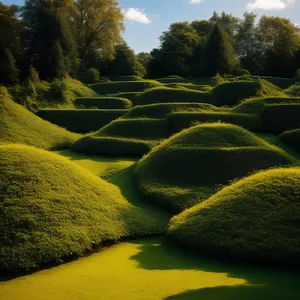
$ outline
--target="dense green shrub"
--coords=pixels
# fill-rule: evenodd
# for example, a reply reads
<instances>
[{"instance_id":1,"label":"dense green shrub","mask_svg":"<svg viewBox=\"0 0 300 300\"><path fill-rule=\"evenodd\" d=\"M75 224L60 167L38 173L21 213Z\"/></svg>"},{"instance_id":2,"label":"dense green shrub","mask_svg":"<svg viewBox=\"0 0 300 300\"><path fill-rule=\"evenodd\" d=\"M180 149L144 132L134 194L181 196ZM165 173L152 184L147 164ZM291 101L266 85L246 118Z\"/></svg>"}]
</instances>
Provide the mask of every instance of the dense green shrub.
<instances>
[{"instance_id":1,"label":"dense green shrub","mask_svg":"<svg viewBox=\"0 0 300 300\"><path fill-rule=\"evenodd\" d=\"M68 147L81 136L69 132L57 126L43 120L27 110L22 106L13 102L6 88L0 87L0 139L0 143L14 143L25 144L45 149L56 149Z\"/></svg>"},{"instance_id":2,"label":"dense green shrub","mask_svg":"<svg viewBox=\"0 0 300 300\"><path fill-rule=\"evenodd\" d=\"M61 127L66 128L71 131L81 133L87 133L93 131L95 131L108 124L112 121L120 117L125 114L128 110L115 109L113 110L104 109L100 110L101 109L80 110L82 109L74 110L45 109L44 109L38 111L38 115L44 119Z\"/></svg>"},{"instance_id":3,"label":"dense green shrub","mask_svg":"<svg viewBox=\"0 0 300 300\"><path fill-rule=\"evenodd\" d=\"M228 123L241 126L246 129L254 131L259 131L262 127L262 117L252 114L243 114L227 112L217 111L200 111L198 112L184 112L172 113L167 116L168 124L170 133L175 133L192 126L196 123L206 123L221 122Z\"/></svg>"},{"instance_id":4,"label":"dense green shrub","mask_svg":"<svg viewBox=\"0 0 300 300\"><path fill-rule=\"evenodd\" d=\"M262 140L246 130L235 125L215 123L199 125L183 131L173 136L154 149L137 164L135 175L138 188L144 196L173 212L181 211L207 199L217 191L222 185L226 185L232 180L243 177L256 170L265 169L279 165L286 165L295 162L286 153Z\"/></svg>"},{"instance_id":5,"label":"dense green shrub","mask_svg":"<svg viewBox=\"0 0 300 300\"><path fill-rule=\"evenodd\" d=\"M81 97L83 98L78 98L74 100L74 105L79 108L85 108L90 109L88 108L108 109L128 109L132 108L132 103L130 100L122 98L110 97L92 97L94 98L86 97Z\"/></svg>"},{"instance_id":6,"label":"dense green shrub","mask_svg":"<svg viewBox=\"0 0 300 300\"><path fill-rule=\"evenodd\" d=\"M120 119L112 122L94 134L100 136L111 136L129 138L133 138L145 140L156 140L168 137L168 129L167 122L162 119Z\"/></svg>"},{"instance_id":7,"label":"dense green shrub","mask_svg":"<svg viewBox=\"0 0 300 300\"><path fill-rule=\"evenodd\" d=\"M103 83L93 84L89 86L92 89L97 93L101 95L109 94L113 94L125 92L140 92L150 88L152 88L160 85L161 84L155 81L148 81L144 80L146 81L123 81L115 82Z\"/></svg>"},{"instance_id":8,"label":"dense green shrub","mask_svg":"<svg viewBox=\"0 0 300 300\"><path fill-rule=\"evenodd\" d=\"M300 152L300 129L293 129L295 130L287 131L286 131L280 135L281 140L288 145L291 146L297 150L299 150Z\"/></svg>"},{"instance_id":9,"label":"dense green shrub","mask_svg":"<svg viewBox=\"0 0 300 300\"><path fill-rule=\"evenodd\" d=\"M85 70L82 80L87 84L91 84L96 83L100 81L100 74L98 69L94 68L89 68L91 69Z\"/></svg>"},{"instance_id":10,"label":"dense green shrub","mask_svg":"<svg viewBox=\"0 0 300 300\"><path fill-rule=\"evenodd\" d=\"M114 242L125 236L138 236L165 232L165 227L162 221L151 216L147 212L133 206L126 201L117 187L110 184L70 161L58 155L31 147L20 145L1 145L0 150L0 192L1 196L0 225L0 271L17 272L44 266L48 263L61 263L66 257L82 255L93 247L107 241Z\"/></svg>"},{"instance_id":11,"label":"dense green shrub","mask_svg":"<svg viewBox=\"0 0 300 300\"><path fill-rule=\"evenodd\" d=\"M124 138L112 137L106 137L94 135L87 135L72 145L72 151L89 154L98 154L112 156L131 156L138 157L142 156L147 153L151 150L152 146L151 142L140 140Z\"/></svg>"},{"instance_id":12,"label":"dense green shrub","mask_svg":"<svg viewBox=\"0 0 300 300\"><path fill-rule=\"evenodd\" d=\"M264 171L241 180L225 188L207 200L174 217L169 224L168 237L173 242L197 252L212 254L226 258L251 260L258 263L274 262L278 265L282 263L299 266L300 258L300 228L299 224L300 214L300 168L295 168Z\"/></svg>"}]
</instances>

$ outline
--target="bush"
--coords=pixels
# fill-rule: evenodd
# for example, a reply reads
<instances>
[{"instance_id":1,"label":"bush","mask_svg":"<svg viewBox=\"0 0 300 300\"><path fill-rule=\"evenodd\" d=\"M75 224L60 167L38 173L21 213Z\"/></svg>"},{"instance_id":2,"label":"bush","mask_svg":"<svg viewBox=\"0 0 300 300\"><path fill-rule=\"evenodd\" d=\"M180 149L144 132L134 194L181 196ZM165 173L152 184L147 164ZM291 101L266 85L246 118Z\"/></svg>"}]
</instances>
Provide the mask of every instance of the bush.
<instances>
[{"instance_id":1,"label":"bush","mask_svg":"<svg viewBox=\"0 0 300 300\"><path fill-rule=\"evenodd\" d=\"M118 82L111 82L107 83L93 84L89 86L92 89L97 93L101 95L109 94L113 94L125 92L140 92L150 88L152 88L160 85L158 82L154 81L120 81Z\"/></svg>"},{"instance_id":2,"label":"bush","mask_svg":"<svg viewBox=\"0 0 300 300\"><path fill-rule=\"evenodd\" d=\"M299 151L300 151L300 129L293 129L295 130L287 131L285 132L280 135L281 140L288 145L294 148Z\"/></svg>"},{"instance_id":3,"label":"bush","mask_svg":"<svg viewBox=\"0 0 300 300\"><path fill-rule=\"evenodd\" d=\"M173 218L169 224L168 237L172 242L200 253L206 253L226 258L239 259L261 263L272 262L277 265L282 264L299 265L300 257L300 228L299 224L300 214L300 204L299 200L300 190L300 168L289 168L264 171L241 180L225 188L207 200Z\"/></svg>"},{"instance_id":4,"label":"bush","mask_svg":"<svg viewBox=\"0 0 300 300\"><path fill-rule=\"evenodd\" d=\"M112 121L120 117L128 111L119 109L111 110L106 109L102 110L97 109L83 110L69 110L47 109L43 109L38 111L38 116L50 122L74 132L81 133L86 133L97 130L103 127L108 124Z\"/></svg>"},{"instance_id":5,"label":"bush","mask_svg":"<svg viewBox=\"0 0 300 300\"><path fill-rule=\"evenodd\" d=\"M165 228L163 222L153 217L149 216L147 212L133 206L126 201L117 187L108 183L68 160L58 155L31 147L19 145L2 145L0 149L0 178L1 206L6 209L0 209L0 270L11 273L42 267L49 263L61 263L67 257L81 256L87 251L104 242L114 242L126 236L139 236L164 232Z\"/></svg>"},{"instance_id":6,"label":"bush","mask_svg":"<svg viewBox=\"0 0 300 300\"><path fill-rule=\"evenodd\" d=\"M262 127L262 119L260 116L249 114L241 114L228 112L216 111L203 111L201 112L186 112L172 113L168 115L167 119L169 127L170 132L173 133L177 132L195 125L195 123L206 123L221 122L228 123L241 126L246 129L254 131L259 131Z\"/></svg>"},{"instance_id":7,"label":"bush","mask_svg":"<svg viewBox=\"0 0 300 300\"><path fill-rule=\"evenodd\" d=\"M212 82L214 86L216 86L221 84L227 81L226 80L226 79L222 77L218 72L213 78L212 76Z\"/></svg>"},{"instance_id":8,"label":"bush","mask_svg":"<svg viewBox=\"0 0 300 300\"><path fill-rule=\"evenodd\" d=\"M56 149L68 147L79 138L79 135L74 134L67 131L41 119L20 105L13 102L6 88L0 87L0 131L0 143L14 143L25 144L45 149Z\"/></svg>"},{"instance_id":9,"label":"bush","mask_svg":"<svg viewBox=\"0 0 300 300\"><path fill-rule=\"evenodd\" d=\"M79 108L85 108L90 109L88 108L108 109L128 109L132 108L132 103L130 100L122 98L112 97L95 97L91 98L85 97L81 97L83 98L78 98L74 100L74 105Z\"/></svg>"},{"instance_id":10,"label":"bush","mask_svg":"<svg viewBox=\"0 0 300 300\"><path fill-rule=\"evenodd\" d=\"M100 81L100 74L98 70L99 69L94 68L90 68L84 72L84 75L82 79L86 84L91 84L96 83Z\"/></svg>"},{"instance_id":11,"label":"bush","mask_svg":"<svg viewBox=\"0 0 300 300\"><path fill-rule=\"evenodd\" d=\"M238 69L234 71L233 74L235 76L246 76L251 75L249 71L245 69Z\"/></svg>"},{"instance_id":12,"label":"bush","mask_svg":"<svg viewBox=\"0 0 300 300\"><path fill-rule=\"evenodd\" d=\"M222 185L226 185L232 180L243 177L256 170L265 169L279 165L291 164L295 161L281 150L268 144L243 128L233 125L216 123L199 125L183 131L173 136L154 149L138 163L135 172L136 181L139 189L143 195L171 211L176 213L205 200L215 193Z\"/></svg>"},{"instance_id":13,"label":"bush","mask_svg":"<svg viewBox=\"0 0 300 300\"><path fill-rule=\"evenodd\" d=\"M89 154L96 154L112 156L130 156L139 157L149 152L152 147L151 143L146 141L131 139L112 137L107 137L92 135L88 135L79 140L72 145L72 151Z\"/></svg>"}]
</instances>

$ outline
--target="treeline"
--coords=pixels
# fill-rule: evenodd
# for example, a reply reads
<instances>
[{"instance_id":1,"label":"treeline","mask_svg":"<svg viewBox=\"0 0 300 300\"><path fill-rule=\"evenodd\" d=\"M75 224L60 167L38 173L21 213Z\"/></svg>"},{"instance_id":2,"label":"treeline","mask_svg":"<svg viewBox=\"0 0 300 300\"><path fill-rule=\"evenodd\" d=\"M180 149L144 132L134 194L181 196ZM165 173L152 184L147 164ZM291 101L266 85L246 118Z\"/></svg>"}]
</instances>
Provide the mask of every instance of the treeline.
<instances>
[{"instance_id":1,"label":"treeline","mask_svg":"<svg viewBox=\"0 0 300 300\"><path fill-rule=\"evenodd\" d=\"M299 29L290 20L285 18L263 16L256 25L256 15L252 13L245 13L242 20L226 13L219 14L215 12L209 20L175 23L170 26L169 30L163 33L160 38L161 44L159 49L154 49L151 54L152 58L147 66L150 77L160 77L168 75L195 76L209 76L218 73L245 73L247 69L251 74L287 77L294 77L300 66L300 38Z\"/></svg>"},{"instance_id":2,"label":"treeline","mask_svg":"<svg viewBox=\"0 0 300 300\"><path fill-rule=\"evenodd\" d=\"M0 83L9 86L20 83L33 82L39 79L51 81L56 78L72 77L88 83L96 82L105 76L113 78L129 75L154 78L170 75L191 76L212 76L219 72L239 75L247 73L285 77L294 77L300 67L300 38L299 29L287 19L278 17L262 17L256 25L256 15L246 12L242 20L224 12L220 15L216 12L209 20L173 23L160 37L161 46L150 53L134 53L122 38L124 16L116 0L26 0L23 7L5 5L0 2Z\"/></svg>"},{"instance_id":3,"label":"treeline","mask_svg":"<svg viewBox=\"0 0 300 300\"><path fill-rule=\"evenodd\" d=\"M96 81L99 77L99 71L108 76L129 75L133 73L143 76L146 72L134 53L123 40L121 35L124 29L122 12L116 0L26 0L23 7L3 5L0 1L0 84L13 85L27 80L28 76L34 76L38 74L41 79L50 81L55 78L63 78L69 75L84 81Z\"/></svg>"}]
</instances>

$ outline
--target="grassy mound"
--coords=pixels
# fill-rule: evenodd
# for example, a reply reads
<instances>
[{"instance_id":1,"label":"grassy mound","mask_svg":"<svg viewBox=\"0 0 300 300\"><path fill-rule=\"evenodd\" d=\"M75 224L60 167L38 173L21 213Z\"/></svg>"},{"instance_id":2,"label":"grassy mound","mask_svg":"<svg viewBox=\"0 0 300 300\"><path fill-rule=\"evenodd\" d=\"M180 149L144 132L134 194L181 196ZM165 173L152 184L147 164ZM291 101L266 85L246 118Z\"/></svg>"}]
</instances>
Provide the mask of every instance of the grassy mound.
<instances>
[{"instance_id":1,"label":"grassy mound","mask_svg":"<svg viewBox=\"0 0 300 300\"><path fill-rule=\"evenodd\" d=\"M4 88L1 88L0 93L0 143L17 143L30 145L45 149L56 149L69 147L80 137L77 135L69 132L64 129L43 120L33 114L23 107L13 102Z\"/></svg>"},{"instance_id":2,"label":"grassy mound","mask_svg":"<svg viewBox=\"0 0 300 300\"><path fill-rule=\"evenodd\" d=\"M172 113L167 116L167 119L170 132L174 133L190 127L198 123L204 123L223 122L238 125L249 130L258 131L262 126L262 121L261 117L253 114L244 114L232 113L229 111L200 111L198 112L184 112Z\"/></svg>"},{"instance_id":3,"label":"grassy mound","mask_svg":"<svg viewBox=\"0 0 300 300\"><path fill-rule=\"evenodd\" d=\"M180 76L175 75L171 75L163 78L158 79L157 81L158 81L164 84L175 83L187 83L188 81L188 80Z\"/></svg>"},{"instance_id":4,"label":"grassy mound","mask_svg":"<svg viewBox=\"0 0 300 300\"><path fill-rule=\"evenodd\" d=\"M74 104L76 107L90 109L88 108L107 109L128 109L132 108L132 103L130 100L122 98L112 97L98 97L90 98L84 97L86 98L79 98L75 99Z\"/></svg>"},{"instance_id":5,"label":"grassy mound","mask_svg":"<svg viewBox=\"0 0 300 300\"><path fill-rule=\"evenodd\" d=\"M87 133L92 131L96 131L110 123L112 121L120 117L125 114L129 110L119 109L86 109L70 110L48 109L43 109L38 111L38 115L42 118L50 122L65 128L71 131L81 133Z\"/></svg>"},{"instance_id":6,"label":"grassy mound","mask_svg":"<svg viewBox=\"0 0 300 300\"><path fill-rule=\"evenodd\" d=\"M118 79L118 81L142 81L143 79L143 78L139 76L132 75L130 76L120 76Z\"/></svg>"},{"instance_id":7,"label":"grassy mound","mask_svg":"<svg viewBox=\"0 0 300 300\"><path fill-rule=\"evenodd\" d=\"M161 222L151 217L148 217L146 212L129 204L123 197L119 189L66 159L55 154L27 146L13 145L2 145L0 149L0 187L1 191L0 218L0 270L11 272L39 267L50 262L61 262L65 257L81 255L95 245L108 241L115 241L125 236L144 235L163 231Z\"/></svg>"},{"instance_id":8,"label":"grassy mound","mask_svg":"<svg viewBox=\"0 0 300 300\"><path fill-rule=\"evenodd\" d=\"M300 129L294 129L296 130L287 131L281 134L280 137L282 141L286 144L291 146L297 150L300 151Z\"/></svg>"},{"instance_id":9,"label":"grassy mound","mask_svg":"<svg viewBox=\"0 0 300 300\"><path fill-rule=\"evenodd\" d=\"M299 81L295 83L291 86L285 90L285 93L290 96L293 97L300 97L300 83Z\"/></svg>"},{"instance_id":10,"label":"grassy mound","mask_svg":"<svg viewBox=\"0 0 300 300\"><path fill-rule=\"evenodd\" d=\"M277 169L261 172L241 180L225 188L207 200L173 218L170 223L168 234L170 240L183 246L199 252L205 252L226 257L237 258L262 262L271 261L277 263L299 264L300 256L300 168L291 168L289 169Z\"/></svg>"},{"instance_id":11,"label":"grassy mound","mask_svg":"<svg viewBox=\"0 0 300 300\"><path fill-rule=\"evenodd\" d=\"M212 95L210 93L192 90L184 88L178 89L180 88L156 87L144 92L140 93L135 97L134 102L135 105L145 105L157 103L169 103L188 102L203 103L207 103L214 104L214 100Z\"/></svg>"},{"instance_id":12,"label":"grassy mound","mask_svg":"<svg viewBox=\"0 0 300 300\"><path fill-rule=\"evenodd\" d=\"M189 111L208 110L212 111L220 109L210 104L190 103L159 103L157 104L153 104L141 106L136 106L132 109L125 115L124 114L123 119L126 118L164 118L170 113L178 111Z\"/></svg>"},{"instance_id":13,"label":"grassy mound","mask_svg":"<svg viewBox=\"0 0 300 300\"><path fill-rule=\"evenodd\" d=\"M148 141L129 138L110 137L91 135L87 135L76 142L72 146L72 151L80 153L105 155L112 156L125 156L140 157L147 153L156 145L156 141Z\"/></svg>"},{"instance_id":14,"label":"grassy mound","mask_svg":"<svg viewBox=\"0 0 300 300\"><path fill-rule=\"evenodd\" d=\"M288 88L294 84L298 81L300 80L298 79L294 79L284 78L268 76L262 76L261 78L284 90Z\"/></svg>"},{"instance_id":15,"label":"grassy mound","mask_svg":"<svg viewBox=\"0 0 300 300\"><path fill-rule=\"evenodd\" d=\"M265 142L246 130L235 125L215 123L199 125L183 131L173 136L153 150L138 163L135 172L136 182L142 194L173 212L181 211L207 199L212 195L222 186L226 185L232 180L243 177L256 170L269 168L274 166L291 164L295 161L283 151Z\"/></svg>"},{"instance_id":16,"label":"grassy mound","mask_svg":"<svg viewBox=\"0 0 300 300\"><path fill-rule=\"evenodd\" d=\"M115 82L101 83L93 84L89 86L92 89L97 93L101 95L109 94L113 94L125 92L141 92L147 89L155 87L161 85L159 82L152 80L145 80L141 81L123 81Z\"/></svg>"},{"instance_id":17,"label":"grassy mound","mask_svg":"<svg viewBox=\"0 0 300 300\"><path fill-rule=\"evenodd\" d=\"M114 121L109 124L94 134L100 136L111 136L129 138L145 139L146 140L160 139L168 137L168 129L167 122L162 119L121 119Z\"/></svg>"}]
</instances>

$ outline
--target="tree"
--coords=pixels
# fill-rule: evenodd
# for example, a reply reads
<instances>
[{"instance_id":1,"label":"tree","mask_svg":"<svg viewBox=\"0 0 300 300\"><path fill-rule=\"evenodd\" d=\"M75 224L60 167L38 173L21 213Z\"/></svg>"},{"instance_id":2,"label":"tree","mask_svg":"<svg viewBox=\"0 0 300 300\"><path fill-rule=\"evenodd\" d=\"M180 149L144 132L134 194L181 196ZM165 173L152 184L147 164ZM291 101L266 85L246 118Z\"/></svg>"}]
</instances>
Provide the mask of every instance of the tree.
<instances>
[{"instance_id":1,"label":"tree","mask_svg":"<svg viewBox=\"0 0 300 300\"><path fill-rule=\"evenodd\" d=\"M214 25L211 21L203 20L196 20L198 21L193 21L191 24L192 27L196 30L199 37L208 37L212 31L214 27Z\"/></svg>"},{"instance_id":2,"label":"tree","mask_svg":"<svg viewBox=\"0 0 300 300\"><path fill-rule=\"evenodd\" d=\"M73 0L26 0L25 4L22 10L22 16L26 29L26 40L28 51L28 55L30 58L30 64L33 64L39 72L41 78L47 78L51 79L57 71L58 66L53 65L53 50L55 47L55 43L58 41L62 49L65 60L64 64L68 72L71 72L73 68L76 68L77 60L76 42L70 28L70 15L74 8L74 4Z\"/></svg>"},{"instance_id":3,"label":"tree","mask_svg":"<svg viewBox=\"0 0 300 300\"><path fill-rule=\"evenodd\" d=\"M19 82L19 71L17 67L16 66L16 61L13 55L8 48L3 51L1 51L0 56L0 83L1 83L8 86L16 84Z\"/></svg>"},{"instance_id":4,"label":"tree","mask_svg":"<svg viewBox=\"0 0 300 300\"><path fill-rule=\"evenodd\" d=\"M57 40L54 44L53 46L52 59L51 59L53 63L53 71L54 73L52 75L53 78L65 78L67 75L67 68L65 62L65 60L62 48L59 41Z\"/></svg>"},{"instance_id":5,"label":"tree","mask_svg":"<svg viewBox=\"0 0 300 300\"><path fill-rule=\"evenodd\" d=\"M74 13L73 23L74 31L76 32L76 36L79 48L79 55L80 59L84 59L88 52L98 51L101 50L102 56L106 59L113 59L114 55L114 49L115 45L122 42L121 34L124 29L123 20L124 18L121 10L116 0L78 0L76 3L76 9Z\"/></svg>"},{"instance_id":6,"label":"tree","mask_svg":"<svg viewBox=\"0 0 300 300\"><path fill-rule=\"evenodd\" d=\"M191 67L191 62L194 56L195 52L197 46L199 41L199 37L196 30L187 22L179 22L171 25L168 31L164 32L163 33L160 38L161 43L160 54L160 63L162 67L164 74L162 75L188 75L190 71Z\"/></svg>"},{"instance_id":7,"label":"tree","mask_svg":"<svg viewBox=\"0 0 300 300\"><path fill-rule=\"evenodd\" d=\"M145 68L141 65L136 56L133 50L124 42L116 46L115 54L115 58L109 65L109 75L112 76L118 77L119 76L126 76L135 75L143 77L144 76L146 72Z\"/></svg>"},{"instance_id":8,"label":"tree","mask_svg":"<svg viewBox=\"0 0 300 300\"><path fill-rule=\"evenodd\" d=\"M137 58L138 60L145 69L147 69L150 61L152 57L150 53L142 52L138 54L137 53Z\"/></svg>"},{"instance_id":9,"label":"tree","mask_svg":"<svg viewBox=\"0 0 300 300\"><path fill-rule=\"evenodd\" d=\"M233 47L225 32L220 25L216 24L209 38L204 51L204 58L200 65L202 68L199 73L201 74L212 76L216 75L218 73L222 74L229 73L233 71L237 63L234 53Z\"/></svg>"},{"instance_id":10,"label":"tree","mask_svg":"<svg viewBox=\"0 0 300 300\"><path fill-rule=\"evenodd\" d=\"M286 77L290 77L294 76L297 66L298 59L297 54L300 48L300 39L299 30L289 19L278 17L271 17L263 16L260 20L258 27L258 36L262 43L265 74L270 75Z\"/></svg>"}]
</instances>

